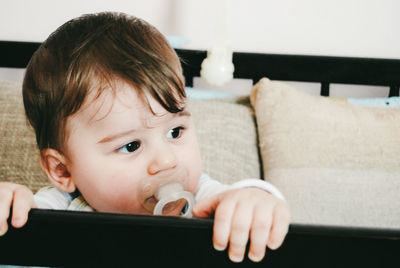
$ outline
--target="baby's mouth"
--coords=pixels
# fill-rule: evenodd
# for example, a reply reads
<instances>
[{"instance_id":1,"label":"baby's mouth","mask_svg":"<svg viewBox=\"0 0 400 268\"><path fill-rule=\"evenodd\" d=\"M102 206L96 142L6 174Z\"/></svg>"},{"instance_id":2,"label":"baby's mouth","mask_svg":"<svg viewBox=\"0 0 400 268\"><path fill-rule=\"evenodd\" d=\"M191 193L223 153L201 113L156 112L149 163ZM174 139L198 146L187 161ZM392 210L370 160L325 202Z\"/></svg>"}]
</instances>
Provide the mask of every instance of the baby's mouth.
<instances>
[{"instance_id":1,"label":"baby's mouth","mask_svg":"<svg viewBox=\"0 0 400 268\"><path fill-rule=\"evenodd\" d=\"M190 202L193 198L186 197L189 192L184 190L184 186L188 178L187 170L183 169L178 169L168 174L164 173L163 177L159 176L150 177L146 180L143 180L143 184L138 188L140 199L142 203L142 207L150 214L157 215L184 215L180 212L184 209L185 205L194 202Z\"/></svg>"},{"instance_id":2,"label":"baby's mouth","mask_svg":"<svg viewBox=\"0 0 400 268\"><path fill-rule=\"evenodd\" d=\"M168 203L163 206L162 215L165 216L177 216L181 215L182 211L184 208L187 202L187 200L183 198L176 200ZM151 211L149 210L152 213L156 205L159 201L155 196L150 196L152 197L147 198L145 203L147 203L149 208L151 208Z\"/></svg>"},{"instance_id":3,"label":"baby's mouth","mask_svg":"<svg viewBox=\"0 0 400 268\"><path fill-rule=\"evenodd\" d=\"M183 199L181 199L167 203L163 208L162 216L163 215L172 215L177 216L181 215L182 211L184 208L187 202L187 200L182 198Z\"/></svg>"}]
</instances>

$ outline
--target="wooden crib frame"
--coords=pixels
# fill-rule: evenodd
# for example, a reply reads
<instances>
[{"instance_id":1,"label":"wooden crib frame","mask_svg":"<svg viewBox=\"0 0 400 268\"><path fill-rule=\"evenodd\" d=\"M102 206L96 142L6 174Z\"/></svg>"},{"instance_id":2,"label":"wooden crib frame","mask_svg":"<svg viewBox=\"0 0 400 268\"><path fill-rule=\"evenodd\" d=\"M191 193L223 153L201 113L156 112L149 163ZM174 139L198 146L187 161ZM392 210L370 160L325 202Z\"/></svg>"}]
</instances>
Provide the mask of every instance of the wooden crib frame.
<instances>
[{"instance_id":1,"label":"wooden crib frame","mask_svg":"<svg viewBox=\"0 0 400 268\"><path fill-rule=\"evenodd\" d=\"M7 264L50 266L107 266L118 267L122 266L163 265L198 267L227 267L232 264L227 257L227 253L213 250L211 241L213 220L209 219L185 219L179 218L63 211L41 210L31 210L28 225L21 229L10 229L6 235L0 238L0 263ZM283 246L276 251L268 251L263 261L256 264L246 260L236 266L249 267L253 266L266 267L394 267L398 261L397 256L400 252L400 229L359 228L305 225L291 225L289 233ZM253 83L265 76L273 80L316 82L321 84L321 95L328 96L330 83L386 86L390 88L388 96L399 96L400 76L400 59L383 59L265 54L255 53L234 53L233 60L235 67L234 77L252 79ZM32 54L39 47L40 43L0 41L0 67L17 68L25 68ZM193 78L200 75L200 64L206 55L206 51L182 50L176 51L184 61L183 67L187 86L193 86Z\"/></svg>"}]
</instances>

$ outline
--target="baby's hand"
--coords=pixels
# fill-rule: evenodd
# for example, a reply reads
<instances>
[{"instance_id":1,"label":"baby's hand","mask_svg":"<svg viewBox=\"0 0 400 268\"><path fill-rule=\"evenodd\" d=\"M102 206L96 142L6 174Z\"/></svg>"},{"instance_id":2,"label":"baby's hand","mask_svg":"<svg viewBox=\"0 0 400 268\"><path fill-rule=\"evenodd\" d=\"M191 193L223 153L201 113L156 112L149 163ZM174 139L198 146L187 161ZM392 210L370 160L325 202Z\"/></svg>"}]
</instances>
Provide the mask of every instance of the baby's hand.
<instances>
[{"instance_id":1,"label":"baby's hand","mask_svg":"<svg viewBox=\"0 0 400 268\"><path fill-rule=\"evenodd\" d=\"M0 236L5 234L8 229L7 219L9 218L10 208L13 207L12 212L12 218L11 223L13 227L18 228L22 227L27 222L28 214L31 208L37 207L34 201L33 194L31 190L25 186L8 182L0 182Z\"/></svg>"},{"instance_id":2,"label":"baby's hand","mask_svg":"<svg viewBox=\"0 0 400 268\"><path fill-rule=\"evenodd\" d=\"M282 243L288 231L290 220L290 213L286 202L275 197L271 194L259 188L242 188L244 189L230 190L201 201L194 206L193 213L195 217L211 217L214 213L214 227L213 240L214 248L218 250L225 250L229 241L229 256L232 261L239 262L243 260L248 240L250 239L250 246L248 256L251 260L257 262L263 259L267 246L271 249L277 249Z\"/></svg>"}]
</instances>

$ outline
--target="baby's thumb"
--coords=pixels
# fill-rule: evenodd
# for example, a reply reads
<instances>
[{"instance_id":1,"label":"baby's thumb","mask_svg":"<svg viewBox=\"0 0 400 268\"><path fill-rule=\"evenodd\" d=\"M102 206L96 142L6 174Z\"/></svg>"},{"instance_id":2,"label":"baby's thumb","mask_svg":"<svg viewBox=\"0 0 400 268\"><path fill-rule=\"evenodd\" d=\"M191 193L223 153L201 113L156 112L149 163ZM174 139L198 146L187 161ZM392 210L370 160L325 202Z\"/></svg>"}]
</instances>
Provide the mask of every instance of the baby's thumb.
<instances>
[{"instance_id":1,"label":"baby's thumb","mask_svg":"<svg viewBox=\"0 0 400 268\"><path fill-rule=\"evenodd\" d=\"M196 203L193 209L193 216L199 218L209 218L213 216L215 211L215 210L220 202L220 193L209 198L207 198Z\"/></svg>"}]
</instances>

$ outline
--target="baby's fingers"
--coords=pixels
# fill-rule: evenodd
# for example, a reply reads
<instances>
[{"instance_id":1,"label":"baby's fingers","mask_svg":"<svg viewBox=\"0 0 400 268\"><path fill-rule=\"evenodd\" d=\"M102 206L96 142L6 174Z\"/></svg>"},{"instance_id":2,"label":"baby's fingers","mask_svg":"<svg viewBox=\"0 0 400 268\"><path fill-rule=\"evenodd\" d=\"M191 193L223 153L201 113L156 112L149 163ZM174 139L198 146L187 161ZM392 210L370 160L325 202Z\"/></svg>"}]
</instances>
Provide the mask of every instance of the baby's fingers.
<instances>
[{"instance_id":1,"label":"baby's fingers","mask_svg":"<svg viewBox=\"0 0 400 268\"><path fill-rule=\"evenodd\" d=\"M249 259L255 262L261 261L265 255L267 244L269 240L272 220L271 217L271 210L265 207L261 206L257 206L254 213L253 218L250 235L250 241L251 241L248 255Z\"/></svg>"},{"instance_id":2,"label":"baby's fingers","mask_svg":"<svg viewBox=\"0 0 400 268\"><path fill-rule=\"evenodd\" d=\"M20 186L15 190L14 195L13 210L12 215L12 219L11 223L14 227L19 228L26 224L28 218L28 214L31 208L36 207L34 201L32 193L28 188L24 186Z\"/></svg>"},{"instance_id":3,"label":"baby's fingers","mask_svg":"<svg viewBox=\"0 0 400 268\"><path fill-rule=\"evenodd\" d=\"M247 243L249 238L249 233L252 222L252 218L253 210L252 206L248 203L238 203L232 219L231 231L229 241L229 255L230 259L234 262L241 262L243 259L245 254L246 248Z\"/></svg>"},{"instance_id":4,"label":"baby's fingers","mask_svg":"<svg viewBox=\"0 0 400 268\"><path fill-rule=\"evenodd\" d=\"M228 201L225 200L219 204L215 211L214 220L213 240L213 244L215 249L221 251L226 249L228 242L230 234L231 228L231 224L234 210L236 206L236 202Z\"/></svg>"},{"instance_id":5,"label":"baby's fingers","mask_svg":"<svg viewBox=\"0 0 400 268\"><path fill-rule=\"evenodd\" d=\"M268 247L271 249L276 249L280 247L281 246L288 231L289 226L290 222L290 213L286 203L282 202L277 205L277 206L275 210L271 229L270 236L268 243Z\"/></svg>"},{"instance_id":6,"label":"baby's fingers","mask_svg":"<svg viewBox=\"0 0 400 268\"><path fill-rule=\"evenodd\" d=\"M12 188L11 190L12 185L6 182L1 182L3 183L0 183L1 187L0 188L0 236L4 235L7 232L8 228L7 220L9 216L11 204L13 199L13 193Z\"/></svg>"}]
</instances>

